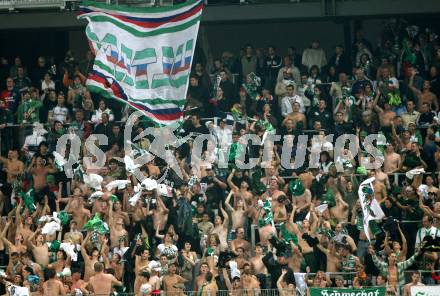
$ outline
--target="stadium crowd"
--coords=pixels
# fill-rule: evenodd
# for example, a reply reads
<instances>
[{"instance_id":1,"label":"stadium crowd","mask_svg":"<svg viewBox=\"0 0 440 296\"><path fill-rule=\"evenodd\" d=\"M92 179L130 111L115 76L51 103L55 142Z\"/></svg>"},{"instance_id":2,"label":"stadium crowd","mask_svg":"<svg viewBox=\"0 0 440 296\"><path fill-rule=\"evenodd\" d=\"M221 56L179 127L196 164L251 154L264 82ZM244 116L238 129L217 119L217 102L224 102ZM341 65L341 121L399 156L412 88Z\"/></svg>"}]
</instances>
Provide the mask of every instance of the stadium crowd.
<instances>
[{"instance_id":1,"label":"stadium crowd","mask_svg":"<svg viewBox=\"0 0 440 296\"><path fill-rule=\"evenodd\" d=\"M184 123L176 133L179 137L210 133L218 142L204 144L200 170L192 167L193 137L175 149L170 145L184 177L178 177L159 156L139 168L147 179L140 185L124 161L124 125L132 109L89 92L84 85L93 65L91 52L78 62L69 51L61 62L40 56L34 65L24 65L19 57L1 59L0 127L2 152L0 246L1 281L8 292L25 288L33 295L104 295L119 293L181 295L193 290L198 295L214 295L218 290L230 295L258 295L271 288L281 295L307 294L307 287L351 287L386 286L387 295L409 295L410 286L437 283L438 255L436 237L440 237L440 196L439 187L440 146L439 95L440 44L432 31L412 26L400 29L398 38L384 32L381 44L375 48L358 30L351 49L338 44L328 55L316 40L302 52L293 47L285 49L244 47L236 56L228 51L214 61L208 72L200 55L195 58L188 91ZM372 196L380 205L386 217L371 224L366 234L358 195L358 185L368 177L374 177ZM68 158L73 148L68 144L62 154L57 147L58 140L65 134L75 134L82 140L81 153L70 178L62 165L62 158ZM270 159L264 159L262 147L249 145L244 150L240 136L253 133L262 138L270 133L281 135L281 140L275 143ZM137 153L144 155L154 140L150 136L134 139L152 124L142 117L135 121L130 144ZM84 143L91 134L107 134L108 143L97 145L106 155L105 165L98 169L84 159L97 151ZM367 170L365 165L376 161L362 143L369 134L381 134L385 140L374 143L383 153L383 167ZM298 150L306 151L305 163L294 168L281 167L282 147L291 138L289 160L294 163ZM334 150L336 137L345 134L355 134L357 155L353 156L347 145L339 158ZM258 160L257 166L248 170L239 169L234 162L241 154ZM297 140L300 135L309 135L306 146ZM222 159L230 164L225 169L217 166ZM159 186L155 181L164 175L166 179ZM319 159L309 158L318 150ZM334 141L325 137L334 133ZM229 154L220 147L230 147Z\"/></svg>"}]
</instances>

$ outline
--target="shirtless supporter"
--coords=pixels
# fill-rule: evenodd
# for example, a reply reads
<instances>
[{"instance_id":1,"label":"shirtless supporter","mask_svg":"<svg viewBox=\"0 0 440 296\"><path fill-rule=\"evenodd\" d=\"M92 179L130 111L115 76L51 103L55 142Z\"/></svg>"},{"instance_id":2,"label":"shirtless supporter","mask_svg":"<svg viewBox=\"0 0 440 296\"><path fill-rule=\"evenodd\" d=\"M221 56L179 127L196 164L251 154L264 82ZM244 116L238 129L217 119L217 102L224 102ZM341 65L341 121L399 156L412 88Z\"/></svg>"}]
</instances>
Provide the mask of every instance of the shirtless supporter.
<instances>
[{"instance_id":1,"label":"shirtless supporter","mask_svg":"<svg viewBox=\"0 0 440 296\"><path fill-rule=\"evenodd\" d=\"M5 275L0 271L0 281L9 287L21 287L29 290L30 295L64 295L125 293L138 296L165 295L294 295L296 289L302 295L310 295L308 288L360 289L372 286L386 286L388 295L409 295L412 286L436 284L439 257L434 245L419 249L423 242L440 237L440 176L439 79L440 51L432 26L417 24L418 33L412 37L413 24L409 20L407 25L393 27L393 34L406 43L399 49L384 31L376 49L365 37L376 33L357 31L352 49L339 45L327 52L328 45L315 41L302 52L294 48L255 48L246 45L241 54L226 51L208 67L197 60L190 70L188 92L184 101L174 102L184 109L182 123L165 142L157 145L156 136L150 134L153 123L144 116L134 119L132 133L125 128L133 109L87 91L86 80L93 63L93 53L77 62L71 51L66 54L65 60L38 58L38 68L28 64L28 59L0 60L0 77L7 87L0 89L1 172L0 177L0 265L5 266ZM14 148L24 146L16 130L26 133L28 123L23 118L41 123L48 132L36 140L44 140L31 158ZM368 178L373 178L362 205L359 196L360 184ZM93 133L107 135L107 144L96 142L89 136ZM207 144L199 151L197 135L207 136ZM338 136L350 134L341 151ZM31 119L27 108L30 102L37 107ZM79 153L72 138L75 133L80 138ZM66 136L70 139L62 150L56 148ZM21 96L20 90L28 87L31 98ZM385 136L368 144L369 137L378 134ZM72 172L62 164L70 159L73 163ZM429 272L407 274L407 270L424 270ZM159 114L166 124L171 114ZM98 147L107 159L100 163ZM373 155L371 148L376 148L380 155ZM156 98L154 104L168 98ZM370 166L383 160L383 165Z\"/></svg>"},{"instance_id":2,"label":"shirtless supporter","mask_svg":"<svg viewBox=\"0 0 440 296\"><path fill-rule=\"evenodd\" d=\"M101 262L96 262L93 266L94 271L94 275L89 278L89 280L84 283L81 288L86 294L92 292L96 295L109 295L112 291L112 286L122 286L122 283L116 279L113 275L104 273L104 266Z\"/></svg>"},{"instance_id":3,"label":"shirtless supporter","mask_svg":"<svg viewBox=\"0 0 440 296\"><path fill-rule=\"evenodd\" d=\"M0 160L3 165L3 170L6 174L6 183L1 187L1 191L2 205L3 213L6 214L12 209L11 207L12 203L10 198L14 187L14 182L16 182L18 177L23 173L25 168L23 162L18 159L19 155L17 150L12 149L8 153L7 158L3 157L0 157Z\"/></svg>"}]
</instances>

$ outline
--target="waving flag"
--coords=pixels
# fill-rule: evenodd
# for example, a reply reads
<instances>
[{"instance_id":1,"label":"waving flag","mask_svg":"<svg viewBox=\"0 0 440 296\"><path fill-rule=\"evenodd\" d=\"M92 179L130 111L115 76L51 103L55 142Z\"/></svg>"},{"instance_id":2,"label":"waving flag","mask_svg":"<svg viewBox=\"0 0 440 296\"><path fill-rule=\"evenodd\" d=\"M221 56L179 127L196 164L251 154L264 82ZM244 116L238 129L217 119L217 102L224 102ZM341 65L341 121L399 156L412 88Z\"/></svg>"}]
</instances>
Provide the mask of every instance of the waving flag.
<instances>
[{"instance_id":1,"label":"waving flag","mask_svg":"<svg viewBox=\"0 0 440 296\"><path fill-rule=\"evenodd\" d=\"M87 82L89 89L108 98L114 98L129 104L136 109L143 111L146 116L161 126L168 125L178 122L182 117L189 77L203 5L203 0L190 0L183 4L166 7L156 7L138 8L122 6L115 6L92 2L84 2L78 18L87 20L86 34L89 40L90 46L95 55L95 62Z\"/></svg>"},{"instance_id":2,"label":"waving flag","mask_svg":"<svg viewBox=\"0 0 440 296\"><path fill-rule=\"evenodd\" d=\"M379 221L386 216L385 215L376 199L375 200L373 183L376 177L371 178L367 179L360 184L358 191L361 206L363 214L363 226L365 234L370 242L370 234L369 236L370 221L374 222Z\"/></svg>"}]
</instances>

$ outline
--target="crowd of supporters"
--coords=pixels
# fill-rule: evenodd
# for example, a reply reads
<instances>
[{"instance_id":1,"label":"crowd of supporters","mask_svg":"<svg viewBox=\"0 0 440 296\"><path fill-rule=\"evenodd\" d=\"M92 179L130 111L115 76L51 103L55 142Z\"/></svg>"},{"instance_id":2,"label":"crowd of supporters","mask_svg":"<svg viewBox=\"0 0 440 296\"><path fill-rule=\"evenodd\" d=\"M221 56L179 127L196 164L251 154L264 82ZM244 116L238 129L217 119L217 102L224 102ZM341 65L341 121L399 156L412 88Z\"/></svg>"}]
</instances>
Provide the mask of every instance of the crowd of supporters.
<instances>
[{"instance_id":1,"label":"crowd of supporters","mask_svg":"<svg viewBox=\"0 0 440 296\"><path fill-rule=\"evenodd\" d=\"M331 53L326 53L316 40L306 49L246 46L236 54L226 51L208 67L200 56L195 59L189 85L183 125L176 132L176 136L211 134L216 141L204 145L199 169L193 167L193 137L175 149L170 145L182 173L182 178L159 156L139 168L147 181L141 186L125 162L124 126L133 109L89 92L84 84L94 63L91 53L78 62L70 51L62 62L40 56L35 65L23 63L20 57L0 59L0 131L1 135L0 238L0 278L7 290L26 288L34 295L106 295L117 293L180 295L194 291L200 295L214 295L218 290L233 295L259 295L265 290L276 289L281 296L307 292L307 287L349 287L386 286L387 295L409 295L410 286L437 283L438 256L434 242L431 249L423 249L427 237L440 238L440 198L439 187L440 146L439 95L440 45L433 31L411 28L403 29L398 39L385 35L376 49L358 30L350 49L338 44ZM372 194L384 213L384 218L371 224L366 234L358 194L358 185L368 177L374 177ZM59 156L68 158L72 144L59 155L58 140L67 134L75 134L82 140L80 155L72 178L60 164ZM135 122L131 136L131 147L143 155L154 141L153 136L135 138L152 125L150 121L140 116ZM96 145L105 153L104 167L89 166L84 157L96 156L92 147L84 144L93 133L108 136L108 143ZM281 135L281 139L275 142L269 159L264 158L262 146L244 144L240 137L253 133L262 139L269 134ZM374 144L383 154L383 165L375 169L367 168L377 160L369 151L363 140L374 133L382 136ZM288 161L293 164L300 151L305 152L305 161L296 167L281 166L284 146L290 146ZM337 137L349 134L356 138L354 151L348 144L340 151L335 151ZM245 160L258 159L257 165L250 169L240 169L236 162L243 154ZM94 187L90 179L94 175L102 176ZM298 139L303 135L309 136L305 144ZM159 187L153 181L158 179L165 179Z\"/></svg>"}]
</instances>

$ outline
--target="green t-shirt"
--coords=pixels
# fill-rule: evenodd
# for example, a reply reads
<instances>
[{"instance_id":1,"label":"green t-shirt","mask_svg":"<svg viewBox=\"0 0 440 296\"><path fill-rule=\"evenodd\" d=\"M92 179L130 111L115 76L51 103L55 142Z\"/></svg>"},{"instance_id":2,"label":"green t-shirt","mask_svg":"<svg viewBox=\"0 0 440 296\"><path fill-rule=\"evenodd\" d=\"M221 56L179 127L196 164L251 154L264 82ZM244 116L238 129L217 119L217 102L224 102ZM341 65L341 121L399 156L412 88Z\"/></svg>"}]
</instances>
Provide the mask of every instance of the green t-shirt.
<instances>
[{"instance_id":1,"label":"green t-shirt","mask_svg":"<svg viewBox=\"0 0 440 296\"><path fill-rule=\"evenodd\" d=\"M42 102L38 100L34 100L30 99L29 100L20 104L17 110L17 122L20 123L30 123L39 122L39 110L42 106ZM25 114L28 114L28 117L26 118Z\"/></svg>"}]
</instances>

